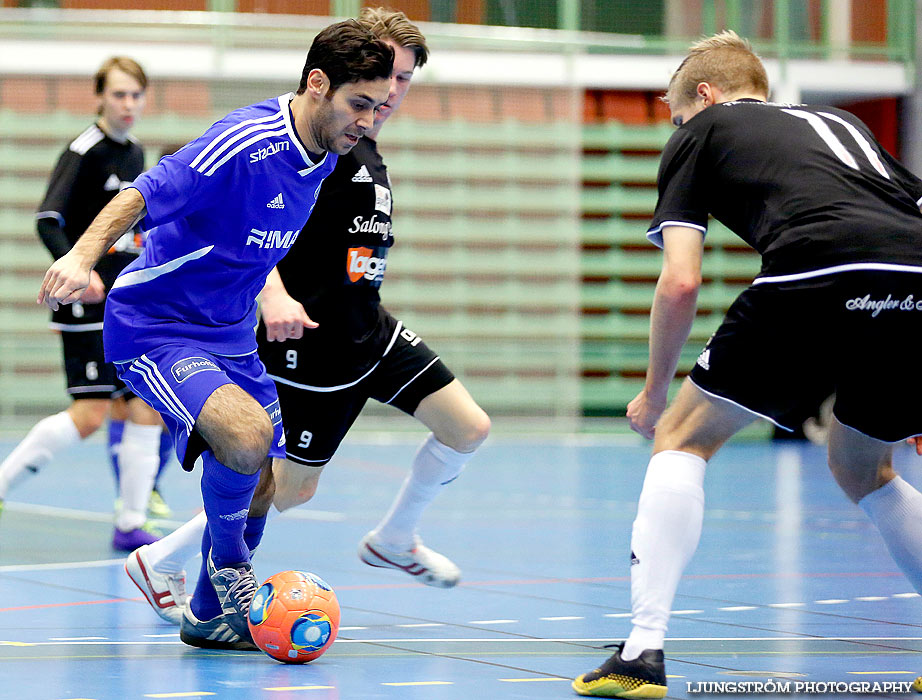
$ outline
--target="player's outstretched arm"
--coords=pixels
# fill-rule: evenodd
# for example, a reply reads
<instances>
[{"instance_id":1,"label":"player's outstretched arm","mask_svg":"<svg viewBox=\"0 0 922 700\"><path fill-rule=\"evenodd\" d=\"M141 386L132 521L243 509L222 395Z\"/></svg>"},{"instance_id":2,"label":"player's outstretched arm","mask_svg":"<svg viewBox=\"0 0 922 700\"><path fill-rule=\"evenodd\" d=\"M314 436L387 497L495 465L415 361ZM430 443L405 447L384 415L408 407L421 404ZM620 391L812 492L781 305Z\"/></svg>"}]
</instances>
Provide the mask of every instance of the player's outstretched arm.
<instances>
[{"instance_id":1,"label":"player's outstretched arm","mask_svg":"<svg viewBox=\"0 0 922 700\"><path fill-rule=\"evenodd\" d=\"M317 328L319 324L313 321L307 314L302 304L288 294L277 268L273 268L267 277L266 283L260 294L260 306L262 318L266 328L267 341L281 341L302 338L304 328Z\"/></svg>"},{"instance_id":2,"label":"player's outstretched arm","mask_svg":"<svg viewBox=\"0 0 922 700\"><path fill-rule=\"evenodd\" d=\"M701 283L701 268L703 249L703 237L700 231L688 227L668 226L663 229L664 253L663 268L657 284L651 312L650 354L644 389L628 404L627 416L630 420L631 428L645 437L652 438L657 421L666 407L669 384L674 376L682 348L687 340L696 311L698 291Z\"/></svg>"},{"instance_id":3,"label":"player's outstretched arm","mask_svg":"<svg viewBox=\"0 0 922 700\"><path fill-rule=\"evenodd\" d=\"M45 304L56 311L60 304L68 304L78 300L90 283L92 269L101 257L120 237L134 226L144 216L145 204L142 194L137 189L129 188L119 194L102 210L68 253L53 263L46 273L36 302Z\"/></svg>"}]
</instances>

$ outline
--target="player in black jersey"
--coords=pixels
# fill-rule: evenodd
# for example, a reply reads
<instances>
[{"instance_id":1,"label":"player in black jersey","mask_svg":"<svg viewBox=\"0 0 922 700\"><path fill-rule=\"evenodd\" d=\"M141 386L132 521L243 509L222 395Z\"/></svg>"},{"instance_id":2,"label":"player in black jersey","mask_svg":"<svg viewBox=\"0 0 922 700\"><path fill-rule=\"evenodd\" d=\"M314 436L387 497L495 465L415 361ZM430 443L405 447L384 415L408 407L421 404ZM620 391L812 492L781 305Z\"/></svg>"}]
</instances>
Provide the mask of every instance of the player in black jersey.
<instances>
[{"instance_id":1,"label":"player in black jersey","mask_svg":"<svg viewBox=\"0 0 922 700\"><path fill-rule=\"evenodd\" d=\"M258 331L259 354L276 383L286 430L287 460L276 460L254 497L250 517L274 514L308 501L316 491L318 478L369 397L388 403L419 419L433 431L417 453L412 469L388 514L360 543L359 556L369 565L403 570L428 586L451 587L460 579L458 567L446 557L422 545L414 530L423 510L447 484L455 479L489 431L489 418L430 349L381 306L378 291L384 275L388 250L394 243L390 181L375 142L385 120L398 109L409 88L415 68L424 65L428 54L424 37L402 12L365 8L359 21L394 48L395 58L388 101L378 110L374 126L347 155L341 156L334 171L326 178L307 227L286 257L270 275L262 294L262 322ZM198 551L205 522L201 515L154 544L129 555L129 572L147 572L131 576L152 601L183 577L183 564ZM167 620L163 609L153 609Z\"/></svg>"},{"instance_id":2,"label":"player in black jersey","mask_svg":"<svg viewBox=\"0 0 922 700\"><path fill-rule=\"evenodd\" d=\"M103 301L116 276L139 253L140 239L132 232L119 241L92 273L91 284L81 302L53 311L51 328L61 333L68 392L73 400L67 410L39 421L0 466L0 502L18 478L31 474L78 440L88 437L102 425L111 406L114 416L119 409L126 420L119 450L121 503L117 508L113 547L127 551L155 540L157 536L143 529L155 474L160 463L162 424L156 411L129 393L117 378L113 366L104 361L102 337ZM73 140L58 160L36 218L39 237L56 260L67 253L101 209L144 170L143 150L129 132L143 109L147 79L141 66L128 57L113 57L104 62L94 77L94 88L99 101L98 120ZM121 403L111 400L123 396Z\"/></svg>"},{"instance_id":3,"label":"player in black jersey","mask_svg":"<svg viewBox=\"0 0 922 700\"><path fill-rule=\"evenodd\" d=\"M579 694L607 697L664 697L663 639L677 584L698 543L703 517L705 464L727 439L759 415L789 430L798 425L827 396L835 392L834 418L829 433L828 462L838 485L875 523L897 563L918 592L922 587L922 495L893 472L892 443L922 434L922 421L913 392L903 385L916 372L922 332L922 183L885 152L862 121L836 108L767 102L768 84L765 70L748 43L729 31L697 43L670 81L666 99L678 127L664 149L658 176L659 198L648 237L665 251L651 313L650 359L644 389L627 407L632 429L654 441L631 538L632 631L624 645L598 668L577 678L572 685ZM667 391L695 314L704 238L710 214L762 254L762 269L752 285L736 299L667 410Z\"/></svg>"}]
</instances>

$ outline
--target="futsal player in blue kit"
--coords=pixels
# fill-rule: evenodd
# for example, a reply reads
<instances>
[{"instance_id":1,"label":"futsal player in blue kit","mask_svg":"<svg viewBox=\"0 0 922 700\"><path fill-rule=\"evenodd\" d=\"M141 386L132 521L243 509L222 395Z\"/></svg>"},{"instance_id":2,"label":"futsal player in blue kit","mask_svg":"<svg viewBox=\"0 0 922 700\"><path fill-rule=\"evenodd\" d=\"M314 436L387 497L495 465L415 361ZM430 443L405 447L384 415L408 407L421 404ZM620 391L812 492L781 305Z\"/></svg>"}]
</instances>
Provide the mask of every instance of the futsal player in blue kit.
<instances>
[{"instance_id":1,"label":"futsal player in blue kit","mask_svg":"<svg viewBox=\"0 0 922 700\"><path fill-rule=\"evenodd\" d=\"M390 95L375 117L375 125L349 154L339 158L334 172L326 179L306 229L315 235L301 238L268 279L260 298L261 325L257 332L259 355L276 384L287 435L287 460L275 460L271 472L264 472L250 507L250 514L271 517L312 499L322 473L369 398L389 404L420 421L431 430L416 453L408 474L381 522L360 541L359 556L368 565L401 571L426 585L449 589L460 581L461 571L448 557L424 545L416 530L425 509L457 478L489 432L490 419L432 349L384 308L379 294L389 251L396 241L392 218L393 205L389 174L376 142L386 121L399 110L416 72L429 59L426 38L404 13L382 7L364 7L357 20L395 49ZM179 624L185 602L185 566L199 551L207 518L201 513L156 543L139 547L127 557L125 570L161 619ZM303 336L292 338L303 327Z\"/></svg>"},{"instance_id":2,"label":"futsal player in blue kit","mask_svg":"<svg viewBox=\"0 0 922 700\"><path fill-rule=\"evenodd\" d=\"M256 297L271 271L295 241L308 218L324 178L333 170L338 156L349 152L373 125L375 110L387 100L394 50L352 19L329 26L319 33L310 47L298 91L234 111L199 137L142 175L103 210L68 254L53 264L46 274L37 300L53 308L78 300L87 286L92 268L109 245L138 221L149 234L144 253L121 273L109 293L104 324L106 359L115 363L122 381L160 412L172 432L179 462L189 471L201 455L203 500L208 523L202 542L203 562L196 591L212 587L218 596L194 595L181 620L181 639L192 646L208 647L233 640L239 648L253 648L245 617L257 584L249 558L261 538L266 519L246 517L262 468L271 465L271 457L285 457L283 428L275 387L256 353Z\"/></svg>"}]
</instances>

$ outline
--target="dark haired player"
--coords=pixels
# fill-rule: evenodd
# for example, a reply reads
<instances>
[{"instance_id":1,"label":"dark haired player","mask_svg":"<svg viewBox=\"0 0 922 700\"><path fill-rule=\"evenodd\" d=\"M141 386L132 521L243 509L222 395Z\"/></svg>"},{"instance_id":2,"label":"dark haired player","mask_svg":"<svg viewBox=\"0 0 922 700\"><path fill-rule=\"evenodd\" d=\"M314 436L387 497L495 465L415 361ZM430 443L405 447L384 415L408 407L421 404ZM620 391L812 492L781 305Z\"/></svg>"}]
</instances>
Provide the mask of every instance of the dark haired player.
<instances>
[{"instance_id":1,"label":"dark haired player","mask_svg":"<svg viewBox=\"0 0 922 700\"><path fill-rule=\"evenodd\" d=\"M394 241L390 181L375 141L386 119L398 109L409 88L416 67L424 65L428 53L424 37L402 12L366 7L359 20L396 51L389 98L376 114L375 124L351 152L338 160L336 168L324 183L317 204L300 240L270 276L262 295L262 324L258 332L260 355L276 383L287 433L287 460L274 460L274 484L261 484L250 511L265 514L273 503L272 514L308 501L314 495L320 474L369 397L394 405L427 425L433 430L416 455L410 474L384 520L360 543L359 556L370 565L401 570L428 585L447 588L455 585L461 573L452 561L422 544L414 531L423 510L458 474L489 431L489 419L432 351L381 306L378 291L385 273L387 254ZM153 545L143 547L128 557L128 571L161 617L168 619L178 601L167 593L183 575L183 564L194 555L205 523L199 516ZM310 328L299 338L290 338L305 327Z\"/></svg>"},{"instance_id":2,"label":"dark haired player","mask_svg":"<svg viewBox=\"0 0 922 700\"><path fill-rule=\"evenodd\" d=\"M107 206L73 248L47 272L38 299L54 308L77 300L89 283L90 271L106 249L138 220L150 232L142 255L119 275L111 290L105 312L104 340L107 358L114 362L123 381L159 411L171 430L180 462L188 470L201 456L203 501L208 524L202 543L203 563L192 604L183 610L181 639L194 646L228 645L253 648L245 617L257 584L249 559L262 534L266 518L248 518L248 510L262 467L270 468L272 456L284 456L285 440L275 387L256 354L256 297L270 272L298 237L309 216L324 178L332 171L338 154L346 154L373 125L375 111L387 98L394 51L353 20L330 25L316 36L307 55L299 91L236 110L209 128L207 132L149 170Z\"/></svg>"},{"instance_id":3,"label":"dark haired player","mask_svg":"<svg viewBox=\"0 0 922 700\"><path fill-rule=\"evenodd\" d=\"M829 432L828 463L838 485L876 524L894 559L916 590L922 592L922 495L892 469L892 443L922 434L922 421L913 392L904 386L918 367L922 327L922 182L886 153L860 119L833 107L769 103L766 71L748 43L729 31L697 43L671 80L666 97L677 129L665 147L658 175L659 199L648 237L665 250L651 314L650 359L644 389L627 407L633 429L654 441L631 538L632 630L626 642L601 667L577 678L572 685L579 694L607 697L664 697L666 688L662 641L680 576L696 548L702 527L705 465L725 441L759 415L788 430L798 426L824 398L835 392L834 418ZM694 317L705 234L711 214L762 254L762 269L752 285L737 298L665 413L667 390Z\"/></svg>"},{"instance_id":4,"label":"dark haired player","mask_svg":"<svg viewBox=\"0 0 922 700\"><path fill-rule=\"evenodd\" d=\"M104 357L102 331L104 300L118 273L138 256L141 244L140 233L127 232L105 253L92 276L90 285L81 302L53 311L51 328L61 333L68 392L73 401L66 410L39 421L0 466L0 505L13 484L36 471L70 446L96 432L112 409L110 449L117 443L120 462L119 499L112 542L114 548L127 551L156 540L158 536L144 527L155 474L161 461L162 424L157 413L127 390ZM39 237L56 260L66 254L104 206L143 171L143 150L130 133L144 106L147 77L139 64L128 57L112 57L102 64L92 80L98 101L98 120L73 140L58 160L36 218Z\"/></svg>"}]
</instances>

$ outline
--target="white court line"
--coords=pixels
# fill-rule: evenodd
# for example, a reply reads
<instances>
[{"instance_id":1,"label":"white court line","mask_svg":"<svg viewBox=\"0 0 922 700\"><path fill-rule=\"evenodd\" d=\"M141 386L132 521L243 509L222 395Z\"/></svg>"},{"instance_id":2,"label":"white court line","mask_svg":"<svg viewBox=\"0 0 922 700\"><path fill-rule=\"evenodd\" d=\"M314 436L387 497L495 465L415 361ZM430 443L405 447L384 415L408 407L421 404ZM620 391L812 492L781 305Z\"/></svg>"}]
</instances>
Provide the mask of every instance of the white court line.
<instances>
[{"instance_id":1,"label":"white court line","mask_svg":"<svg viewBox=\"0 0 922 700\"><path fill-rule=\"evenodd\" d=\"M100 512L19 502L6 502L3 507L10 511L20 512L51 517L67 518L92 522L112 523L112 512ZM302 509L295 508L286 511L279 517L284 519L333 522L345 521L347 517L344 513L331 511ZM151 523L167 526L178 527L186 522L179 520L155 519Z\"/></svg>"},{"instance_id":2,"label":"white court line","mask_svg":"<svg viewBox=\"0 0 922 700\"><path fill-rule=\"evenodd\" d=\"M5 572L38 571L43 570L61 570L85 568L99 568L125 564L125 558L119 558L117 559L101 560L77 562L68 562L37 564L11 565L0 566L0 573Z\"/></svg>"},{"instance_id":3,"label":"white court line","mask_svg":"<svg viewBox=\"0 0 922 700\"><path fill-rule=\"evenodd\" d=\"M590 643L611 642L614 638L504 638L383 638L361 639L337 639L333 645L396 643L535 643ZM710 641L727 642L745 641L766 642L792 641L803 642L853 641L857 642L868 641L884 641L893 642L922 641L922 637L817 637L787 636L785 637L694 637L666 638L667 642L706 642ZM186 646L180 641L110 641L32 642L15 642L16 645L31 646L104 646L163 645ZM0 646L11 643L7 640L0 640Z\"/></svg>"},{"instance_id":4,"label":"white court line","mask_svg":"<svg viewBox=\"0 0 922 700\"><path fill-rule=\"evenodd\" d=\"M480 620L468 621L467 625L468 624L481 624L485 625L494 624L505 624L518 623L518 620L510 619L495 619L493 620Z\"/></svg>"},{"instance_id":5,"label":"white court line","mask_svg":"<svg viewBox=\"0 0 922 700\"><path fill-rule=\"evenodd\" d=\"M316 510L292 508L283 512L278 519L287 519L331 522L339 522L344 521L348 518L345 513L340 512Z\"/></svg>"},{"instance_id":6,"label":"white court line","mask_svg":"<svg viewBox=\"0 0 922 700\"><path fill-rule=\"evenodd\" d=\"M4 509L49 517L65 518L90 522L100 522L112 524L113 514L109 512L100 512L20 502L4 502ZM151 519L150 522L155 525L177 527L184 524L184 520Z\"/></svg>"}]
</instances>

